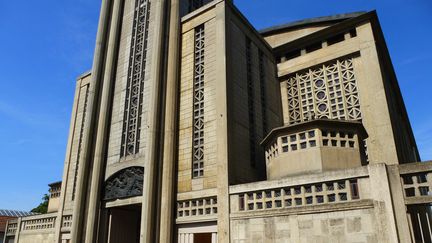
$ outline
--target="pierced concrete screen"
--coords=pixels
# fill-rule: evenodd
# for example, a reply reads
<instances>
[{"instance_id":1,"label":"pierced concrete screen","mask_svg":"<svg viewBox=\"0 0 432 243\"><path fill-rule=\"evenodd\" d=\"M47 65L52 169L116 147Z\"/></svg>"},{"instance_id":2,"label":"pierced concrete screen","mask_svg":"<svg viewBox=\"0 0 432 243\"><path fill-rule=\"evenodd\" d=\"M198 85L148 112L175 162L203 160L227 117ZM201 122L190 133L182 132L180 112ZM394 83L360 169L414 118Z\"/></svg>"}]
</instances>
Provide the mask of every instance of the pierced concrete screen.
<instances>
[{"instance_id":1,"label":"pierced concrete screen","mask_svg":"<svg viewBox=\"0 0 432 243\"><path fill-rule=\"evenodd\" d=\"M329 64L325 64L296 73L287 80L288 110L289 119L288 123L292 124L317 118L322 118L348 120L361 120L361 113L358 92L353 65L353 59L347 59L343 60L337 60Z\"/></svg>"},{"instance_id":2,"label":"pierced concrete screen","mask_svg":"<svg viewBox=\"0 0 432 243\"><path fill-rule=\"evenodd\" d=\"M142 116L144 85L147 49L149 20L150 8L150 4L148 0L136 0L130 54L128 76L126 91L124 118L122 138L121 157L135 154L139 152L140 131L140 127Z\"/></svg>"},{"instance_id":3,"label":"pierced concrete screen","mask_svg":"<svg viewBox=\"0 0 432 243\"><path fill-rule=\"evenodd\" d=\"M193 169L192 174L193 178L203 177L204 173L204 70L205 34L204 25L201 25L195 28L195 40L194 53L195 57L194 64L194 75L193 98L193 159L192 163Z\"/></svg>"}]
</instances>

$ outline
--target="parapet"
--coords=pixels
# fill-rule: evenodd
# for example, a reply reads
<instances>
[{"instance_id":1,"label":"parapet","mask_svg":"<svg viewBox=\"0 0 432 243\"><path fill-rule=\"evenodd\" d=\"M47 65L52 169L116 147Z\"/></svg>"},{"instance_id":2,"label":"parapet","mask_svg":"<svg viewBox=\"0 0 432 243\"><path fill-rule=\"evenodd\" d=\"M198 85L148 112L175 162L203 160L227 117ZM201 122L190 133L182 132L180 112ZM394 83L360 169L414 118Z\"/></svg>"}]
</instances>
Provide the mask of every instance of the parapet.
<instances>
[{"instance_id":1,"label":"parapet","mask_svg":"<svg viewBox=\"0 0 432 243\"><path fill-rule=\"evenodd\" d=\"M278 128L272 130L266 138L261 143L265 150L267 174L267 179L271 180L283 178L289 176L307 173L316 173L330 170L355 168L366 164L366 159L363 140L367 138L368 135L361 122L353 121L318 119Z\"/></svg>"}]
</instances>

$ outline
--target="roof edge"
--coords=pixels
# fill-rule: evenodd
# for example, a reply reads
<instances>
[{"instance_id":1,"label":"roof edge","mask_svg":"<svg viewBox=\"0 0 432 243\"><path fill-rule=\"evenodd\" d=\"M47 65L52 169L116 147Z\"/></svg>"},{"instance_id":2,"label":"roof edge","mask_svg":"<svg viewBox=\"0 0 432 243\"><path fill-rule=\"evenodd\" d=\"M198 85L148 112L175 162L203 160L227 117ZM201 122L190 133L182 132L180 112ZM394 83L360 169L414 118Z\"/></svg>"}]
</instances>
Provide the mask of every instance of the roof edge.
<instances>
[{"instance_id":1,"label":"roof edge","mask_svg":"<svg viewBox=\"0 0 432 243\"><path fill-rule=\"evenodd\" d=\"M259 33L264 36L265 36L289 30L316 24L321 24L335 22L339 22L348 19L357 17L366 13L368 12L366 11L358 11L356 12L347 13L343 14L339 14L327 16L308 18L291 22L289 22L285 24L277 25L266 28L259 30Z\"/></svg>"}]
</instances>

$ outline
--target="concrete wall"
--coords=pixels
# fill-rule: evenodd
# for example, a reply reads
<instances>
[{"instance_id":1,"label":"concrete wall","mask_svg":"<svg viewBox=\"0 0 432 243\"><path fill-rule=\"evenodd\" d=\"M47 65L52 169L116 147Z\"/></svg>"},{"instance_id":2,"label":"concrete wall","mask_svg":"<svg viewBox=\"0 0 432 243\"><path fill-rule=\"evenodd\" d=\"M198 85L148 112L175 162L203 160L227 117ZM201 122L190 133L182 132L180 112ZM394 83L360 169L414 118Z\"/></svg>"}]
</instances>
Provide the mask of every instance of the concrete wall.
<instances>
[{"instance_id":1,"label":"concrete wall","mask_svg":"<svg viewBox=\"0 0 432 243\"><path fill-rule=\"evenodd\" d=\"M132 33L134 17L135 0L126 0L124 6L122 18L122 23L120 36L119 53L117 59L117 65L115 82L114 87L114 95L112 107L111 122L108 146L107 164L105 176L105 179L121 169L131 166L143 166L146 155L146 151L149 141L148 134L151 115L153 111L149 110L151 106L151 101L154 96L152 93L153 86L156 79L151 74L152 65L151 58L154 50L153 45L154 31L155 27L154 20L156 12L154 9L157 4L150 4L150 10L147 47L143 95L142 116L140 128L141 128L139 146L139 153L125 158L120 158L123 127L125 112L126 93L128 78L131 51Z\"/></svg>"},{"instance_id":2,"label":"concrete wall","mask_svg":"<svg viewBox=\"0 0 432 243\"><path fill-rule=\"evenodd\" d=\"M91 80L91 76L90 73L85 73L77 79L74 102L71 118L71 124L69 134L69 138L68 150L66 151L65 170L64 180L66 180L63 184L64 191L62 192L64 197L65 197L63 209L66 210L72 210L73 204L73 198L76 188L78 173L80 150L81 152L82 146L84 124L87 107L86 107L89 96L89 88Z\"/></svg>"},{"instance_id":3,"label":"concrete wall","mask_svg":"<svg viewBox=\"0 0 432 243\"><path fill-rule=\"evenodd\" d=\"M282 124L281 113L282 113L279 93L278 82L276 78L275 60L267 43L263 40L235 7L227 4L227 52L227 87L229 131L229 170L230 184L236 184L265 179L265 170L264 151L260 143L270 130ZM250 41L249 57L246 48L246 41ZM252 158L251 149L255 150L255 158ZM251 72L248 75L248 57ZM260 67L260 51L262 55L261 68ZM254 144L252 149L250 142L252 138ZM255 131L253 139L250 131ZM250 104L249 96L251 96L252 104ZM247 87L252 82L252 88Z\"/></svg>"},{"instance_id":4,"label":"concrete wall","mask_svg":"<svg viewBox=\"0 0 432 243\"><path fill-rule=\"evenodd\" d=\"M218 81L216 78L216 53L218 49L215 38L216 31L215 22L215 8L211 8L189 20L183 21L181 30L182 34L180 77L179 127L178 142L178 179L177 187L179 193L216 188L217 170L216 161L216 154L217 150L216 141L216 107L217 103L215 95L215 90ZM193 112L194 53L195 28L204 23L205 38L204 77L204 176L196 179L192 179ZM209 197L209 194L204 195Z\"/></svg>"},{"instance_id":5,"label":"concrete wall","mask_svg":"<svg viewBox=\"0 0 432 243\"><path fill-rule=\"evenodd\" d=\"M352 38L348 38L344 41L328 46L323 45L321 49L309 53L305 53L299 57L288 60L278 64L278 73L279 77L305 70L311 67L315 67L336 59L340 60L347 56L353 56L353 67L358 90L362 122L370 137L366 140L368 150L369 160L372 163L385 162L389 164L394 164L400 162L398 158L390 113L388 104L391 100L388 100L383 79L373 33L371 23L365 23L355 27L357 35ZM287 122L287 96L286 87L284 83L285 79L282 77L281 88L285 122ZM324 42L327 37L322 37Z\"/></svg>"},{"instance_id":6,"label":"concrete wall","mask_svg":"<svg viewBox=\"0 0 432 243\"><path fill-rule=\"evenodd\" d=\"M60 197L56 197L54 198L50 198L49 201L47 213L57 212L58 210L60 201Z\"/></svg>"},{"instance_id":7,"label":"concrete wall","mask_svg":"<svg viewBox=\"0 0 432 243\"><path fill-rule=\"evenodd\" d=\"M381 234L378 230L375 214L373 207L368 209L357 209L346 211L324 212L317 212L314 214L279 216L261 217L245 219L235 219L231 221L231 242L236 243L256 242L257 243L298 243L339 242L350 243L358 242L373 243L378 242L378 234Z\"/></svg>"},{"instance_id":8,"label":"concrete wall","mask_svg":"<svg viewBox=\"0 0 432 243\"><path fill-rule=\"evenodd\" d=\"M21 233L19 239L19 243L54 243L55 241L55 237L54 230L48 231L40 230L34 233Z\"/></svg>"}]
</instances>

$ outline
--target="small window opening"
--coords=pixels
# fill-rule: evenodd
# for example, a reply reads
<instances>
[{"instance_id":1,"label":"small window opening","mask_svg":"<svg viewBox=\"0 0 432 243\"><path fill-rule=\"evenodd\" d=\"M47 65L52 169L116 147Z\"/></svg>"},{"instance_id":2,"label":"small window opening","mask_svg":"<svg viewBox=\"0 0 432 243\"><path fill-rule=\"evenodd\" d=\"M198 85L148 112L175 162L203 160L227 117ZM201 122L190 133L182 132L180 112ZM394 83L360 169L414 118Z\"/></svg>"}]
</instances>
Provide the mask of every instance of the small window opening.
<instances>
[{"instance_id":1,"label":"small window opening","mask_svg":"<svg viewBox=\"0 0 432 243\"><path fill-rule=\"evenodd\" d=\"M308 46L305 48L307 53L308 53L318 50L322 48L322 44L321 42L317 42L317 43L312 44Z\"/></svg>"},{"instance_id":2,"label":"small window opening","mask_svg":"<svg viewBox=\"0 0 432 243\"><path fill-rule=\"evenodd\" d=\"M327 43L329 46L343 41L345 40L344 33L337 35L332 37L327 40Z\"/></svg>"}]
</instances>

